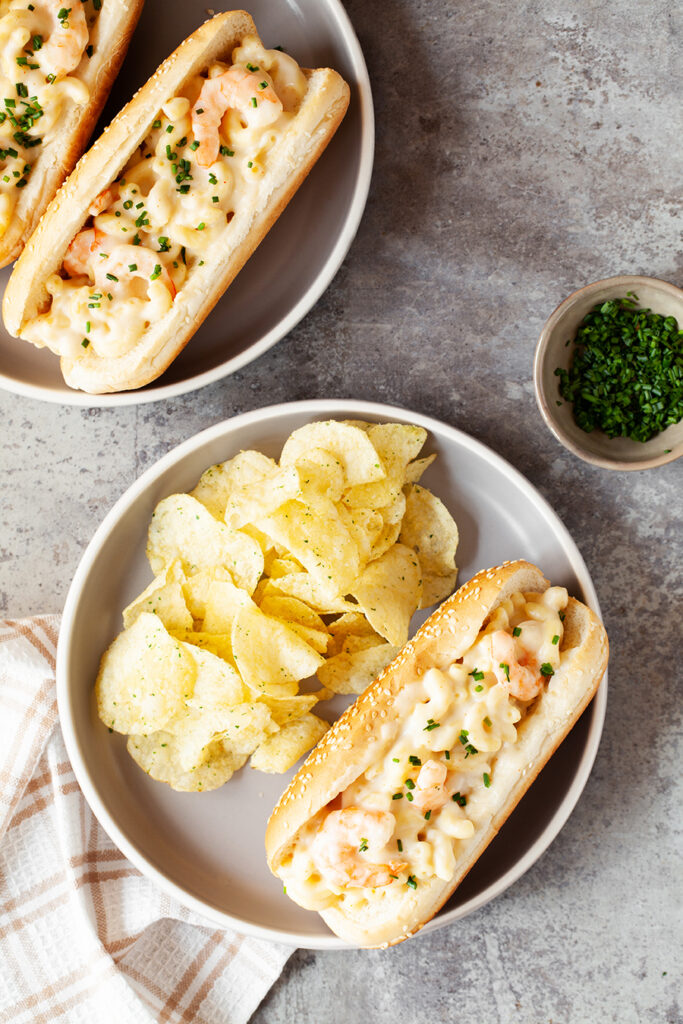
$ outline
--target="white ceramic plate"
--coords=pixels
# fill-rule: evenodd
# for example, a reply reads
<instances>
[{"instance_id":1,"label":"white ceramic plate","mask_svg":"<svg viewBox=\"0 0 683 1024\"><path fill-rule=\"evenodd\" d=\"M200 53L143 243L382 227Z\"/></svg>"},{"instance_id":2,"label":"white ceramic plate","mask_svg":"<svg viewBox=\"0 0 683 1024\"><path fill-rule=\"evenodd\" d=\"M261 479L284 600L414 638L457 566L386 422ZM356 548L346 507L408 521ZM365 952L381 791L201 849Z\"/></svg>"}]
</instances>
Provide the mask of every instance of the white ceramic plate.
<instances>
[{"instance_id":1,"label":"white ceramic plate","mask_svg":"<svg viewBox=\"0 0 683 1024\"><path fill-rule=\"evenodd\" d=\"M310 310L334 277L354 238L367 200L374 153L374 119L370 82L360 46L340 0L250 0L246 4L266 45L281 45L306 67L329 66L339 71L351 86L351 103L339 130L302 187L202 326L161 378L141 390L94 397L68 388L62 379L57 356L10 337L0 320L0 387L26 396L64 404L90 407L136 404L179 395L223 378L257 357L286 335ZM206 5L178 0L148 0L102 119L104 127L168 54L212 12L233 9L228 3ZM11 268L0 271L0 290L4 288Z\"/></svg>"},{"instance_id":2,"label":"white ceramic plate","mask_svg":"<svg viewBox=\"0 0 683 1024\"><path fill-rule=\"evenodd\" d=\"M595 592L585 565L569 534L547 503L515 469L483 445L455 429L417 413L373 403L319 400L286 404L248 413L211 427L172 450L130 487L104 520L83 556L66 601L58 651L57 684L61 724L73 767L89 804L111 838L139 869L184 904L217 924L308 948L342 948L344 943L330 934L317 915L297 907L282 892L282 886L267 870L264 849L264 824L290 776L268 776L244 768L223 788L207 794L179 794L146 776L126 753L124 737L109 733L94 713L93 688L101 653L121 628L121 610L152 578L144 553L148 523L156 503L167 494L191 489L205 468L251 446L277 458L288 433L310 420L341 418L418 423L430 432L424 451L439 453L422 482L444 500L458 522L461 540L458 555L461 583L479 569L524 556L539 565L553 582L564 585L599 612ZM606 679L598 695L505 825L502 837L494 841L453 897L426 929L438 928L482 906L516 880L541 855L566 821L586 782L598 746L606 705Z\"/></svg>"}]
</instances>

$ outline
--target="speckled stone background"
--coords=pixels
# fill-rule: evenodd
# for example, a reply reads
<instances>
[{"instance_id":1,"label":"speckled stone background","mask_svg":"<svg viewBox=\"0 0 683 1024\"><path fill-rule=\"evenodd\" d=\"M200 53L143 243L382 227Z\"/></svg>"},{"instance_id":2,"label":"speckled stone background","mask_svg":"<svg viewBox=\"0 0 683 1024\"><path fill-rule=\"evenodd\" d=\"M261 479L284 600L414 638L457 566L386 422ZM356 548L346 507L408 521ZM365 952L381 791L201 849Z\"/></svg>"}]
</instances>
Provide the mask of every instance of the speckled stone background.
<instances>
[{"instance_id":1,"label":"speckled stone background","mask_svg":"<svg viewBox=\"0 0 683 1024\"><path fill-rule=\"evenodd\" d=\"M574 814L551 848L525 876L493 904L451 927L385 952L296 953L254 1017L253 1024L331 1024L342 1020L386 1024L465 1020L485 1024L650 1024L680 1022L682 912L680 751L681 610L681 524L683 461L643 473L617 474L589 467L563 451L546 430L535 407L530 373L534 344L546 316L571 290L591 280L621 272L649 274L682 284L679 231L681 170L681 9L673 0L560 0L468 3L444 0L349 0L348 7L367 58L377 107L377 154L369 205L357 238L332 286L305 320L270 352L230 379L175 401L114 410L69 410L2 393L2 534L0 538L0 603L10 617L60 609L78 559L104 513L140 472L178 442L235 412L306 397L352 397L393 402L443 419L489 444L523 471L555 507L579 544L597 586L611 640L610 693L605 732L592 776Z\"/></svg>"}]
</instances>

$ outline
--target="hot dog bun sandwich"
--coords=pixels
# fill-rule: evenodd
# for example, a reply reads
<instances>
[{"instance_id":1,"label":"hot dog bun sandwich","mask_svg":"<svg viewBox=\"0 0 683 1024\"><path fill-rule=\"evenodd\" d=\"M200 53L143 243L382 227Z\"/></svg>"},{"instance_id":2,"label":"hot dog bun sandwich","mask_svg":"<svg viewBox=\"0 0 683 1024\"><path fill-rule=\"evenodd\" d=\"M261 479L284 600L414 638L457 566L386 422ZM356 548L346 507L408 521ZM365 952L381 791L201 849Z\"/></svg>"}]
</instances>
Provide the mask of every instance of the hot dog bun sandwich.
<instances>
[{"instance_id":1,"label":"hot dog bun sandwich","mask_svg":"<svg viewBox=\"0 0 683 1024\"><path fill-rule=\"evenodd\" d=\"M158 377L184 347L292 197L332 137L348 106L349 88L335 70L303 70L288 54L263 47L249 14L239 11L217 15L192 34L162 65L89 150L51 204L14 271L4 296L3 315L10 333L58 353L67 384L93 394L139 388Z\"/></svg>"},{"instance_id":2,"label":"hot dog bun sandwich","mask_svg":"<svg viewBox=\"0 0 683 1024\"><path fill-rule=\"evenodd\" d=\"M0 266L4 266L18 256L51 199L84 150L120 66L144 0L77 0L69 4L56 0L10 1L0 6L0 206Z\"/></svg>"},{"instance_id":3,"label":"hot dog bun sandwich","mask_svg":"<svg viewBox=\"0 0 683 1024\"><path fill-rule=\"evenodd\" d=\"M283 880L287 894L300 905L318 911L331 929L349 943L371 947L395 944L418 931L447 900L492 839L594 695L607 666L608 644L605 630L593 612L555 585L551 587L537 567L519 560L476 575L433 614L388 667L327 732L285 791L267 824L266 849L270 869Z\"/></svg>"}]
</instances>

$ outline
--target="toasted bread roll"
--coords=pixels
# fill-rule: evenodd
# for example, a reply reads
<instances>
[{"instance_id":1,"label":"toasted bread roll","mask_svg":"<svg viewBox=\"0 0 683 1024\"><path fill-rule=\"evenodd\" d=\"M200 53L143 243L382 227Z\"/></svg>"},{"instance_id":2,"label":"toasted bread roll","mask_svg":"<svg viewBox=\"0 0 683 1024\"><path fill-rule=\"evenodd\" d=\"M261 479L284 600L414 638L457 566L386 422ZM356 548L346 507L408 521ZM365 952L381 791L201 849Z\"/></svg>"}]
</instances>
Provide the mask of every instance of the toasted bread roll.
<instances>
[{"instance_id":1,"label":"toasted bread roll","mask_svg":"<svg viewBox=\"0 0 683 1024\"><path fill-rule=\"evenodd\" d=\"M0 267L16 259L55 193L82 154L122 62L145 0L80 0L70 6L55 0L35 0L30 4L1 3L0 16Z\"/></svg>"},{"instance_id":2,"label":"toasted bread roll","mask_svg":"<svg viewBox=\"0 0 683 1024\"><path fill-rule=\"evenodd\" d=\"M389 666L322 738L281 798L267 825L266 846L269 868L284 881L287 894L306 908L318 910L331 929L346 941L363 946L393 945L418 931L451 896L594 695L607 665L608 645L604 629L592 611L558 587L550 587L538 568L519 560L476 575L434 613Z\"/></svg>"},{"instance_id":3,"label":"toasted bread roll","mask_svg":"<svg viewBox=\"0 0 683 1024\"><path fill-rule=\"evenodd\" d=\"M350 90L335 70L302 70L292 58L278 50L265 49L248 14L239 11L220 14L204 24L169 57L84 156L47 211L15 269L4 295L3 314L9 332L60 354L62 372L68 385L94 394L139 388L158 377L181 351L290 200L329 141L346 111Z\"/></svg>"}]
</instances>

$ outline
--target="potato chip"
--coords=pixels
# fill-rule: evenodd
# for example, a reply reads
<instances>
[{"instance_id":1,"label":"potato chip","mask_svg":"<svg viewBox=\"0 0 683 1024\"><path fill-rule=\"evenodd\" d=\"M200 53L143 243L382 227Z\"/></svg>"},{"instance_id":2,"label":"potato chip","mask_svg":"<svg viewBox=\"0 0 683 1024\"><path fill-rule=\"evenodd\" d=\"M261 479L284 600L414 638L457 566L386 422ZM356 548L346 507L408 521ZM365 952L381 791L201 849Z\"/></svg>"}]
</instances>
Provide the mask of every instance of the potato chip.
<instances>
[{"instance_id":1,"label":"potato chip","mask_svg":"<svg viewBox=\"0 0 683 1024\"><path fill-rule=\"evenodd\" d=\"M234 621L239 610L246 605L251 605L252 601L248 594L231 582L223 580L215 580L209 585L205 603L205 613L202 625L202 632L231 635Z\"/></svg>"},{"instance_id":2,"label":"potato chip","mask_svg":"<svg viewBox=\"0 0 683 1024\"><path fill-rule=\"evenodd\" d=\"M196 667L196 675L193 693L186 702L187 706L200 712L222 705L238 705L249 696L235 668L211 650L189 644L183 644L194 659Z\"/></svg>"},{"instance_id":3,"label":"potato chip","mask_svg":"<svg viewBox=\"0 0 683 1024\"><path fill-rule=\"evenodd\" d=\"M300 490L300 495L303 501L315 506L317 498L325 498L334 502L340 501L345 485L345 478L343 466L340 461L333 453L321 448L312 448L307 450L296 460L295 465L299 476Z\"/></svg>"},{"instance_id":4,"label":"potato chip","mask_svg":"<svg viewBox=\"0 0 683 1024\"><path fill-rule=\"evenodd\" d=\"M406 482L417 483L436 458L436 453L430 455L412 462L407 466L405 474Z\"/></svg>"},{"instance_id":5,"label":"potato chip","mask_svg":"<svg viewBox=\"0 0 683 1024\"><path fill-rule=\"evenodd\" d=\"M332 597L327 589L319 585L317 581L307 572L290 573L290 574L277 578L277 586L283 593L295 597L309 605L314 609L323 614L330 614L357 609L357 604L342 597Z\"/></svg>"},{"instance_id":6,"label":"potato chip","mask_svg":"<svg viewBox=\"0 0 683 1024\"><path fill-rule=\"evenodd\" d=\"M155 614L169 631L192 629L193 618L186 604L182 584L172 577L180 575L175 568L180 563L173 563L163 574L155 578L149 586L132 602L123 611L123 628L129 628L143 611L148 613Z\"/></svg>"},{"instance_id":7,"label":"potato chip","mask_svg":"<svg viewBox=\"0 0 683 1024\"><path fill-rule=\"evenodd\" d=\"M96 682L96 695L99 718L110 728L121 733L150 733L164 728L169 720L182 708L184 699L192 696L196 675L195 661L181 644L169 634L157 616L143 611L130 628L121 633L110 646L103 656Z\"/></svg>"},{"instance_id":8,"label":"potato chip","mask_svg":"<svg viewBox=\"0 0 683 1024\"><path fill-rule=\"evenodd\" d=\"M347 508L340 504L337 507L341 520L346 527L358 550L361 569L370 560L373 546L383 532L384 524L381 512L368 508Z\"/></svg>"},{"instance_id":9,"label":"potato chip","mask_svg":"<svg viewBox=\"0 0 683 1024\"><path fill-rule=\"evenodd\" d=\"M232 583L232 578L228 570L220 567L209 570L202 570L186 578L182 584L183 593L186 604L194 620L203 620L205 616L206 600L210 586L216 580L222 580Z\"/></svg>"},{"instance_id":10,"label":"potato chip","mask_svg":"<svg viewBox=\"0 0 683 1024\"><path fill-rule=\"evenodd\" d=\"M330 452L341 464L348 486L384 479L385 471L374 447L364 431L354 426L336 421L310 423L294 431L285 443L280 460L282 466L293 465L311 449L320 448Z\"/></svg>"},{"instance_id":11,"label":"potato chip","mask_svg":"<svg viewBox=\"0 0 683 1024\"><path fill-rule=\"evenodd\" d=\"M288 501L276 512L259 521L258 526L274 539L286 547L314 578L320 589L332 598L345 594L358 575L361 567L358 548L342 519L336 506L331 502L324 502L326 508L323 512L322 502L314 509L300 501Z\"/></svg>"},{"instance_id":12,"label":"potato chip","mask_svg":"<svg viewBox=\"0 0 683 1024\"><path fill-rule=\"evenodd\" d=\"M344 651L328 659L318 672L319 681L328 689L337 694L360 694L396 656L400 648L391 644L374 642L371 646L353 651ZM355 640L366 640L370 638L356 638Z\"/></svg>"},{"instance_id":13,"label":"potato chip","mask_svg":"<svg viewBox=\"0 0 683 1024\"><path fill-rule=\"evenodd\" d=\"M351 591L357 599L362 610L375 630L392 644L400 646L407 642L410 619L419 605L422 588L422 576L417 557L412 549L401 544L396 544L380 558L368 564Z\"/></svg>"},{"instance_id":14,"label":"potato chip","mask_svg":"<svg viewBox=\"0 0 683 1024\"><path fill-rule=\"evenodd\" d=\"M406 465L418 454L425 442L427 433L423 428L412 425L390 423L370 425L367 430L367 436L378 454L386 473L385 478L375 483L365 483L350 488L345 492L343 500L351 508L365 507L379 509L394 502L400 493L405 480Z\"/></svg>"},{"instance_id":15,"label":"potato chip","mask_svg":"<svg viewBox=\"0 0 683 1024\"><path fill-rule=\"evenodd\" d=\"M264 567L264 574L274 580L291 573L303 571L303 566L292 556L288 554L284 556L278 554L272 549L270 554L266 555Z\"/></svg>"},{"instance_id":16,"label":"potato chip","mask_svg":"<svg viewBox=\"0 0 683 1024\"><path fill-rule=\"evenodd\" d=\"M331 635L335 637L340 637L343 639L350 635L376 637L377 633L370 624L363 614L357 611L347 612L328 624L328 630Z\"/></svg>"},{"instance_id":17,"label":"potato chip","mask_svg":"<svg viewBox=\"0 0 683 1024\"><path fill-rule=\"evenodd\" d=\"M289 500L298 496L300 492L299 474L295 466L279 468L271 475L235 490L229 496L225 511L225 522L229 529L236 530L247 524L254 523L275 511Z\"/></svg>"},{"instance_id":18,"label":"potato chip","mask_svg":"<svg viewBox=\"0 0 683 1024\"><path fill-rule=\"evenodd\" d=\"M318 694L309 693L288 697L275 697L265 694L259 700L269 708L273 720L277 725L282 726L300 717L310 710L319 700Z\"/></svg>"},{"instance_id":19,"label":"potato chip","mask_svg":"<svg viewBox=\"0 0 683 1024\"><path fill-rule=\"evenodd\" d=\"M401 529L400 541L412 547L417 553L423 573L423 590L421 607L427 607L451 593L457 577L457 568L455 564L455 556L459 538L457 525L441 500L429 491L417 484L411 484L406 487L407 506Z\"/></svg>"},{"instance_id":20,"label":"potato chip","mask_svg":"<svg viewBox=\"0 0 683 1024\"><path fill-rule=\"evenodd\" d=\"M202 503L218 520L223 521L227 502L232 490L243 487L277 470L277 464L271 459L257 451L250 450L241 452L229 461L212 466L203 473L197 485L190 494Z\"/></svg>"},{"instance_id":21,"label":"potato chip","mask_svg":"<svg viewBox=\"0 0 683 1024\"><path fill-rule=\"evenodd\" d=\"M315 674L324 659L292 630L279 621L263 614L252 602L239 609L234 619L231 637L235 663L244 681L254 690L267 690L273 687L294 684Z\"/></svg>"},{"instance_id":22,"label":"potato chip","mask_svg":"<svg viewBox=\"0 0 683 1024\"><path fill-rule=\"evenodd\" d=\"M223 785L231 778L232 774L244 764L248 755L239 755L231 751L227 751L220 740L211 744L205 762L192 771L184 771L179 763L176 746L177 738L164 731L158 731L149 735L132 735L128 737L127 750L131 756L146 773L156 780L168 783L173 789L184 792L199 792L213 790Z\"/></svg>"},{"instance_id":23,"label":"potato chip","mask_svg":"<svg viewBox=\"0 0 683 1024\"><path fill-rule=\"evenodd\" d=\"M263 613L286 621L296 622L316 630L326 631L326 627L322 618L306 604L296 598L279 593L270 581L266 581L264 595L259 606Z\"/></svg>"},{"instance_id":24,"label":"potato chip","mask_svg":"<svg viewBox=\"0 0 683 1024\"><path fill-rule=\"evenodd\" d=\"M260 771L272 773L282 773L288 770L309 750L317 744L329 727L329 724L311 713L306 713L298 719L283 725L279 732L267 738L257 749L251 758L251 766Z\"/></svg>"},{"instance_id":25,"label":"potato chip","mask_svg":"<svg viewBox=\"0 0 683 1024\"><path fill-rule=\"evenodd\" d=\"M258 544L250 537L238 531L231 532L224 524L219 523L201 502L187 494L176 494L163 499L156 507L149 530L147 548L147 556L155 574L160 574L172 561L179 560L186 575L221 567L227 569L236 583L249 593L253 591L263 571L263 554Z\"/></svg>"},{"instance_id":26,"label":"potato chip","mask_svg":"<svg viewBox=\"0 0 683 1024\"><path fill-rule=\"evenodd\" d=\"M207 651L226 662L234 668L230 635L217 633L206 633L201 631L190 630L173 632L173 637L183 643L189 644L199 649Z\"/></svg>"},{"instance_id":27,"label":"potato chip","mask_svg":"<svg viewBox=\"0 0 683 1024\"><path fill-rule=\"evenodd\" d=\"M210 757L212 744L220 738L234 753L249 755L262 743L264 739L279 728L273 721L268 706L259 702L254 701L233 706L217 705L203 711L189 708L168 723L165 731L176 737L175 749L180 767L186 771L192 771Z\"/></svg>"}]
</instances>

